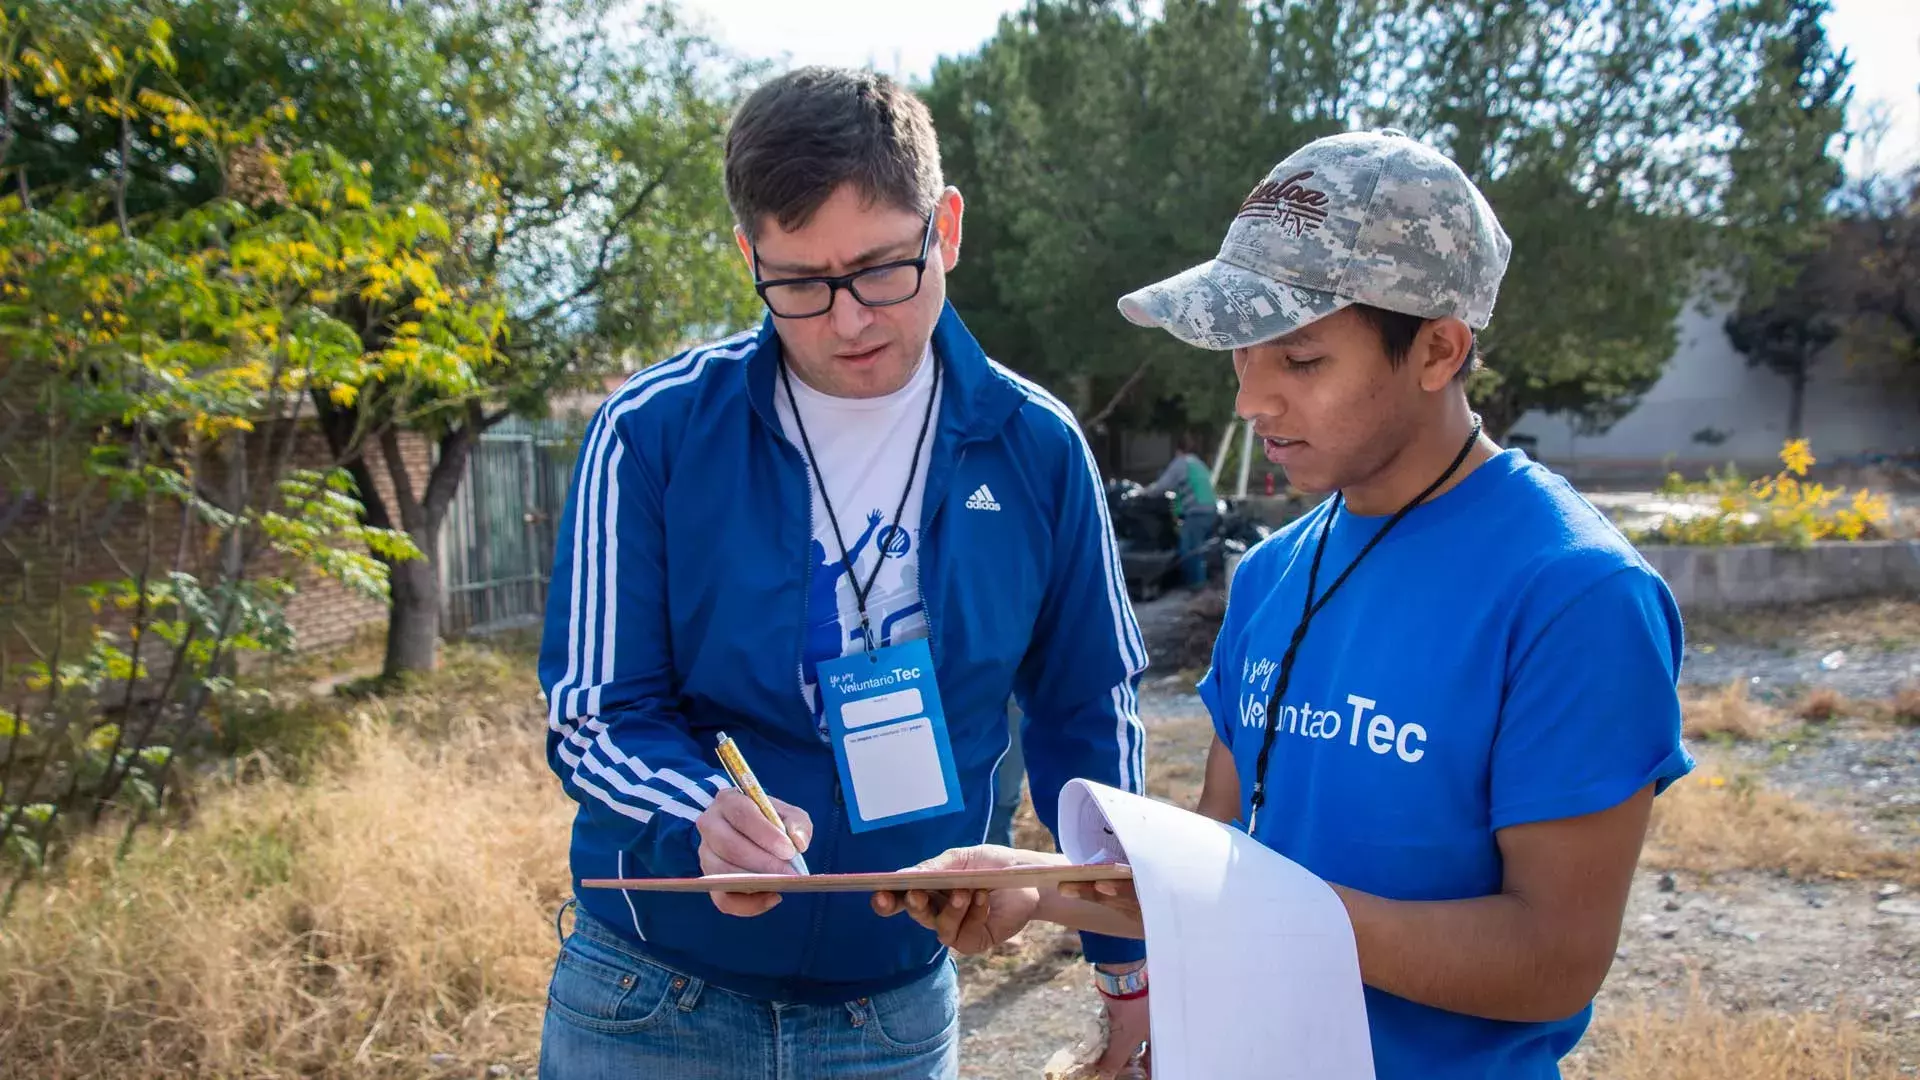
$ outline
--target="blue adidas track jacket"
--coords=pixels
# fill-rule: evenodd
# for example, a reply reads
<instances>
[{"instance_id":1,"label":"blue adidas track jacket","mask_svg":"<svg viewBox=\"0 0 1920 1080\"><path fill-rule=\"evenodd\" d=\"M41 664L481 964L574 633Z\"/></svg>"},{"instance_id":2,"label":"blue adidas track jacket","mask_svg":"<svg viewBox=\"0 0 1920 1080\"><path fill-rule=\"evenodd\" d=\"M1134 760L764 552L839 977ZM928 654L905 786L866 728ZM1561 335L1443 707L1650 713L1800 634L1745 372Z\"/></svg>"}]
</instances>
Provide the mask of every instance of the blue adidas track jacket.
<instances>
[{"instance_id":1,"label":"blue adidas track jacket","mask_svg":"<svg viewBox=\"0 0 1920 1080\"><path fill-rule=\"evenodd\" d=\"M864 895L794 894L762 917L724 916L705 895L579 888L580 878L699 875L695 820L727 782L713 752L715 732L730 734L770 794L806 809L816 826L807 859L814 873L893 870L982 838L994 803L994 771L1008 744L1005 706L1011 691L1023 707L1026 763L1040 818L1057 836L1057 793L1077 776L1141 792L1144 734L1136 713L1136 688L1147 657L1124 587L1098 470L1070 411L1043 390L987 358L949 305L932 336L945 384L924 497L919 575L964 811L860 834L850 832L831 749L818 734L800 683L811 534L809 478L802 452L785 438L773 405L780 345L771 325L683 353L639 372L601 406L586 433L559 533L538 672L548 701L547 758L577 805L570 859L579 905L649 955L721 987L772 1000L831 1002L879 992L917 980L946 958L935 937L905 917L877 918ZM1117 962L1142 956L1141 943L1083 934L1088 959ZM999 509L967 509L966 497L986 485Z\"/></svg>"}]
</instances>

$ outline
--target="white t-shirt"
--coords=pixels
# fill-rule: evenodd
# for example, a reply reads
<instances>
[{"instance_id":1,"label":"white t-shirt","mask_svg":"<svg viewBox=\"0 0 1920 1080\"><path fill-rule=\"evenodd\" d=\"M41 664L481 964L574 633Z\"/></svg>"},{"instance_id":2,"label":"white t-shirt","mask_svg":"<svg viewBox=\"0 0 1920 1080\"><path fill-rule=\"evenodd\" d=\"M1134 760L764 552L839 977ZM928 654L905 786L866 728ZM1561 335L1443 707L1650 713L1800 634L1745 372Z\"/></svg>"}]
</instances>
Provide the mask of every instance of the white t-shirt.
<instances>
[{"instance_id":1,"label":"white t-shirt","mask_svg":"<svg viewBox=\"0 0 1920 1080\"><path fill-rule=\"evenodd\" d=\"M866 603L876 647L926 637L928 628L919 588L918 563L922 499L940 416L937 398L897 529L893 524L934 384L935 362L930 344L905 387L878 398L840 398L813 389L796 376L779 380L774 398L785 435L805 455L806 446L793 411L796 401L818 472L812 483L812 540L803 671L804 692L818 722L823 722L817 686L817 664L864 650L858 602L821 490L822 476L855 574L863 587L881 562Z\"/></svg>"}]
</instances>

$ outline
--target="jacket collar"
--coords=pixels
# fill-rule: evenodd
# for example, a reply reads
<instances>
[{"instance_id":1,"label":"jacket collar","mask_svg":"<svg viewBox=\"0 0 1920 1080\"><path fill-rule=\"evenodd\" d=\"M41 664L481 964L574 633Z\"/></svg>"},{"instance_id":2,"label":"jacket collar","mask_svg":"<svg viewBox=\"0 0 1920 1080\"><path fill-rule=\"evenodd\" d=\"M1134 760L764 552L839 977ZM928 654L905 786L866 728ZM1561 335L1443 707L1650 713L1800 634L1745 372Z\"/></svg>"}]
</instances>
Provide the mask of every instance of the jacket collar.
<instances>
[{"instance_id":1,"label":"jacket collar","mask_svg":"<svg viewBox=\"0 0 1920 1080\"><path fill-rule=\"evenodd\" d=\"M943 384L940 431L946 437L962 442L992 437L1025 402L1027 394L993 366L949 302L945 302L931 338L936 360L941 363ZM774 404L783 347L769 315L763 319L747 369L749 398L759 418L777 432L781 427Z\"/></svg>"}]
</instances>

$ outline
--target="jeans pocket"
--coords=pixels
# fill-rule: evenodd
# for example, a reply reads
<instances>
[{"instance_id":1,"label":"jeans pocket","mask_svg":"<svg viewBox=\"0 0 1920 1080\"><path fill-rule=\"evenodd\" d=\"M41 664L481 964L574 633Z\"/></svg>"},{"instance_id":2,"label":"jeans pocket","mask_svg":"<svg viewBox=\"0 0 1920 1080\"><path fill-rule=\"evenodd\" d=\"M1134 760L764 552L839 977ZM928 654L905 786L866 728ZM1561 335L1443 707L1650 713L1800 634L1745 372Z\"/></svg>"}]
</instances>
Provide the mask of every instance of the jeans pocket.
<instances>
[{"instance_id":1,"label":"jeans pocket","mask_svg":"<svg viewBox=\"0 0 1920 1080\"><path fill-rule=\"evenodd\" d=\"M549 992L549 1008L559 1019L586 1029L611 1034L634 1034L659 1021L670 1008L669 997L686 982L669 970L605 946L577 933L569 935L559 954Z\"/></svg>"},{"instance_id":2,"label":"jeans pocket","mask_svg":"<svg viewBox=\"0 0 1920 1080\"><path fill-rule=\"evenodd\" d=\"M951 963L941 963L933 975L912 985L863 999L858 1005L866 1013L872 1035L891 1050L905 1054L925 1053L952 1039L958 1028L958 993L955 966Z\"/></svg>"}]
</instances>

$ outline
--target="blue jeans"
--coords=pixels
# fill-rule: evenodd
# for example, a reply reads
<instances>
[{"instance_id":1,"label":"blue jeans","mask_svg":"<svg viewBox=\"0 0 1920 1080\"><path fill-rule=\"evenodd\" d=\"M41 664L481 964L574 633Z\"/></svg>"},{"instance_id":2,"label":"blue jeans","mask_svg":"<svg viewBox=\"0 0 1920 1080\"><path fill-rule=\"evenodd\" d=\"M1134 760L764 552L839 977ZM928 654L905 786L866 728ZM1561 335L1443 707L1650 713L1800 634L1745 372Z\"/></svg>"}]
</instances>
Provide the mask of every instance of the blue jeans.
<instances>
[{"instance_id":1,"label":"blue jeans","mask_svg":"<svg viewBox=\"0 0 1920 1080\"><path fill-rule=\"evenodd\" d=\"M1191 511L1180 518L1179 543L1182 574L1185 585L1191 589L1198 589L1205 585L1207 580L1207 566L1204 556L1193 554L1206 544L1215 529L1218 515L1210 510Z\"/></svg>"},{"instance_id":2,"label":"blue jeans","mask_svg":"<svg viewBox=\"0 0 1920 1080\"><path fill-rule=\"evenodd\" d=\"M874 996L824 1006L766 1001L726 991L647 959L610 929L576 908L576 926L564 941L553 973L543 1028L539 1072L540 1080L806 1080L840 1076L865 1080L953 1080L958 1074L958 995L956 970L951 957L921 982Z\"/></svg>"}]
</instances>

